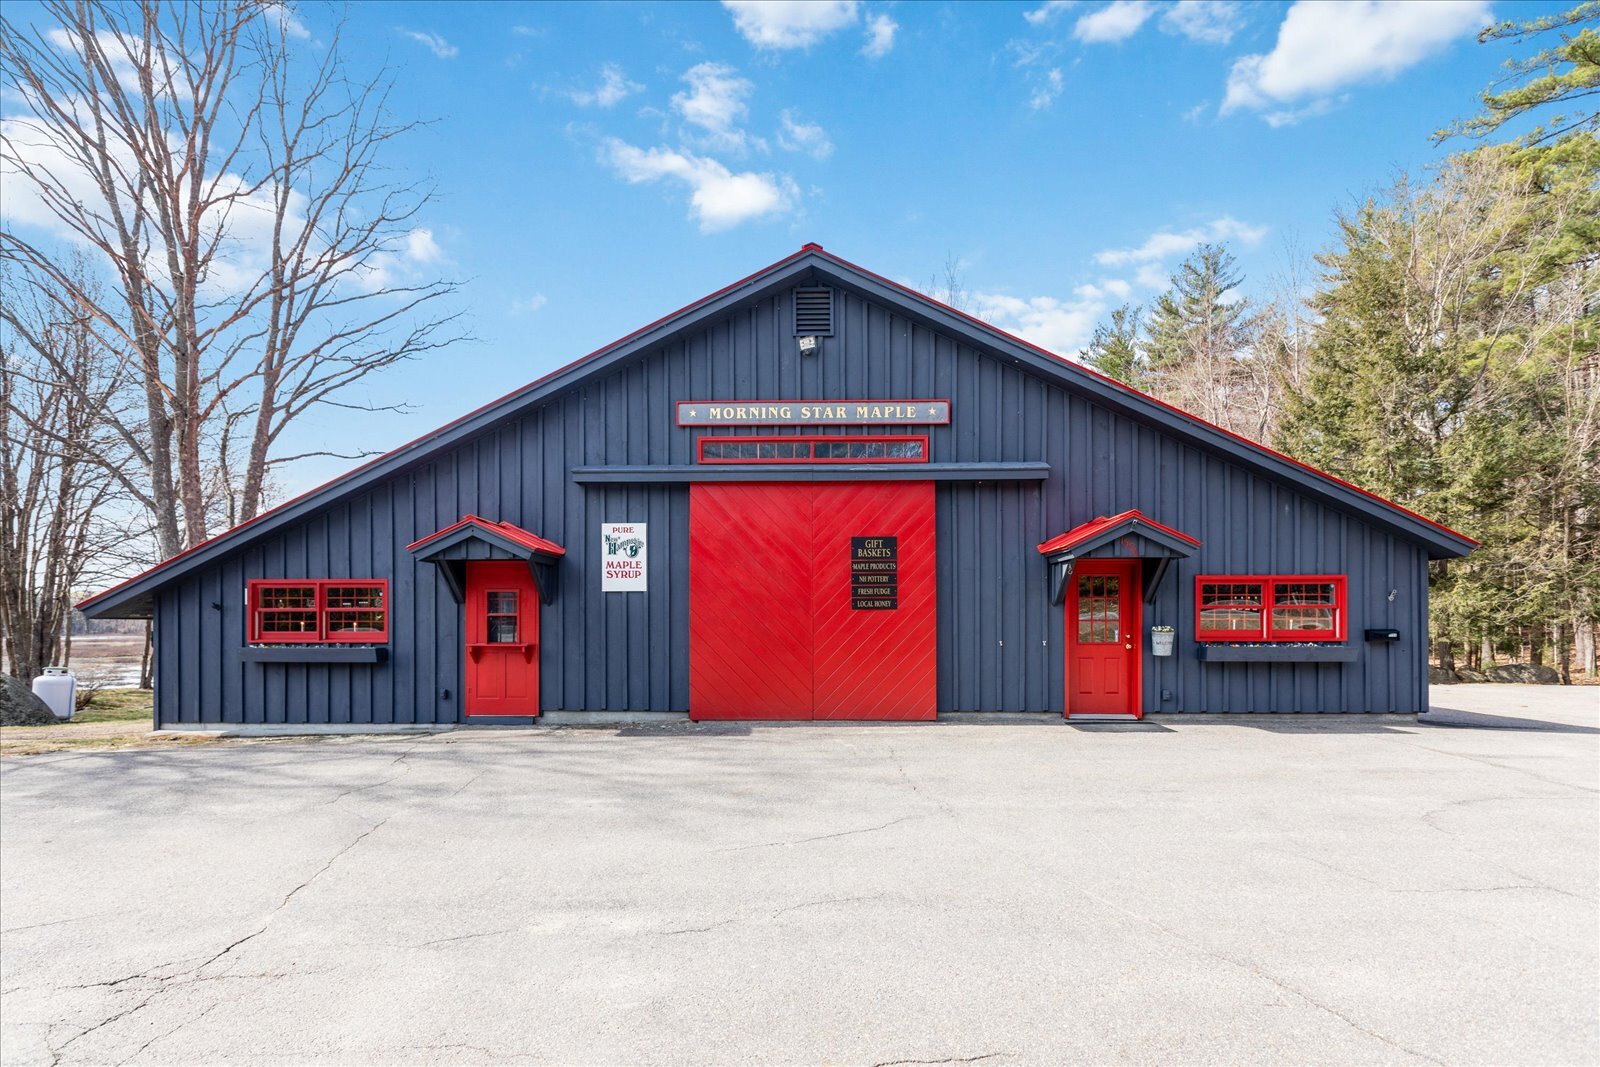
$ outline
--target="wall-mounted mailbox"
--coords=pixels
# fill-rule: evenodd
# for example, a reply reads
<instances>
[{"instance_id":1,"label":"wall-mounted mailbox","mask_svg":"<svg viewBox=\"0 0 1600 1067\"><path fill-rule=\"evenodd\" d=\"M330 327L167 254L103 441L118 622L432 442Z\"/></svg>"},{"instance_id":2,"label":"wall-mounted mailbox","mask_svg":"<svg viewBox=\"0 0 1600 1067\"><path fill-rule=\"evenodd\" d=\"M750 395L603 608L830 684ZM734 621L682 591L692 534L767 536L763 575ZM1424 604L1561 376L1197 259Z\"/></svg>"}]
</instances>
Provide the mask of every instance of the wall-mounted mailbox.
<instances>
[{"instance_id":1,"label":"wall-mounted mailbox","mask_svg":"<svg viewBox=\"0 0 1600 1067\"><path fill-rule=\"evenodd\" d=\"M1392 642L1400 640L1400 633L1397 629L1379 628L1367 628L1365 632L1365 641L1385 641Z\"/></svg>"}]
</instances>

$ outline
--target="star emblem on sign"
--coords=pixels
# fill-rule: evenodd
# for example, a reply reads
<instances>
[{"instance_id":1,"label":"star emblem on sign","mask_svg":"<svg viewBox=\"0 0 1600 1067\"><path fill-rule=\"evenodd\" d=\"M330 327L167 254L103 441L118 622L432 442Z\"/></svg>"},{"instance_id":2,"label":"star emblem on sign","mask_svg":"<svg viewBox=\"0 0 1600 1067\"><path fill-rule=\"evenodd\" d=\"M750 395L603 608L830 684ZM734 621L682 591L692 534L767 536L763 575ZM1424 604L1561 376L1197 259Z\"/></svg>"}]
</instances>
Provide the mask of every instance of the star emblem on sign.
<instances>
[{"instance_id":1,"label":"star emblem on sign","mask_svg":"<svg viewBox=\"0 0 1600 1067\"><path fill-rule=\"evenodd\" d=\"M689 418L694 418L697 416L697 412L695 408L691 407L687 409L687 414Z\"/></svg>"},{"instance_id":2,"label":"star emblem on sign","mask_svg":"<svg viewBox=\"0 0 1600 1067\"><path fill-rule=\"evenodd\" d=\"M929 417L936 417L938 414L938 407L934 405L930 405L928 408L927 413Z\"/></svg>"}]
</instances>

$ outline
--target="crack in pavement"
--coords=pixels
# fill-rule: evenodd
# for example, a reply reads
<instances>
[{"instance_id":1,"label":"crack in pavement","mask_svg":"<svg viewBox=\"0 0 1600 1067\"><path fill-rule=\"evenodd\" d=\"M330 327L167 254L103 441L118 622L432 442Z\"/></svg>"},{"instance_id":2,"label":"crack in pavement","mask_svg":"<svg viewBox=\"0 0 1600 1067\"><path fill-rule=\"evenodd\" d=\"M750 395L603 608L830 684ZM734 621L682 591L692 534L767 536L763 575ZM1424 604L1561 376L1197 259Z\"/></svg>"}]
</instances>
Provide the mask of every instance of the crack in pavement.
<instances>
[{"instance_id":1,"label":"crack in pavement","mask_svg":"<svg viewBox=\"0 0 1600 1067\"><path fill-rule=\"evenodd\" d=\"M1400 742L1408 747L1421 749L1438 754L1459 758L1529 777L1546 784L1593 794L1600 794L1600 790L1585 785L1553 779L1529 770L1487 758L1439 749L1426 745Z\"/></svg>"},{"instance_id":2,"label":"crack in pavement","mask_svg":"<svg viewBox=\"0 0 1600 1067\"><path fill-rule=\"evenodd\" d=\"M1012 1054L1007 1052L994 1052L970 1057L956 1057L937 1059L904 1059L875 1063L870 1067L902 1067L902 1065L930 1065L975 1063Z\"/></svg>"},{"instance_id":3,"label":"crack in pavement","mask_svg":"<svg viewBox=\"0 0 1600 1067\"><path fill-rule=\"evenodd\" d=\"M7 935L25 931L84 921L90 919L126 913L130 909L118 909L111 911L94 913L87 915L51 921L7 928L0 930L0 935Z\"/></svg>"},{"instance_id":4,"label":"crack in pavement","mask_svg":"<svg viewBox=\"0 0 1600 1067\"><path fill-rule=\"evenodd\" d=\"M412 947L421 948L448 943L493 936L515 932L515 928L502 929L477 933L472 933L422 942Z\"/></svg>"},{"instance_id":5,"label":"crack in pavement","mask_svg":"<svg viewBox=\"0 0 1600 1067\"><path fill-rule=\"evenodd\" d=\"M875 894L820 898L801 902L777 909L765 915L766 919L770 921L786 913L805 908L830 904L883 899L891 895L887 892ZM656 931L659 936L666 936L690 933L702 933L736 923L755 921L763 917L757 914L747 914L728 918L705 926Z\"/></svg>"},{"instance_id":6,"label":"crack in pavement","mask_svg":"<svg viewBox=\"0 0 1600 1067\"><path fill-rule=\"evenodd\" d=\"M1053 866L1051 871L1064 887L1105 908L1158 931L1191 950L1256 976L1309 1005L1340 1020L1348 1026L1406 1054L1440 1067L1445 1067L1442 1061L1410 1048L1387 1036L1360 1023L1345 1013L1316 999L1309 994L1267 972L1249 960L1236 959L1193 939L1157 920L1090 891ZM996 838L982 838L987 847L1008 853L1017 861L1027 866L1038 866L1038 861L1034 857L1007 846ZM958 831L973 837L978 837L955 812L940 804L950 815Z\"/></svg>"},{"instance_id":7,"label":"crack in pavement","mask_svg":"<svg viewBox=\"0 0 1600 1067\"><path fill-rule=\"evenodd\" d=\"M767 842L712 850L717 853L742 851L761 848L799 845L819 841L879 831L912 820L928 817L924 814L907 814L878 825L789 840Z\"/></svg>"},{"instance_id":8,"label":"crack in pavement","mask_svg":"<svg viewBox=\"0 0 1600 1067\"><path fill-rule=\"evenodd\" d=\"M266 974L258 976L200 975L203 970L266 931L295 895L321 877L343 856L390 820L392 814L381 819L339 850L318 870L287 893L280 904L272 910L256 930L232 942L194 967L169 975L156 975L148 971L121 979L72 988L112 987L140 979L147 979L157 983L156 988L133 1006L117 1012L82 1030L58 1046L46 1044L52 1056L51 1065L55 1066L69 1047L85 1037L120 1019L139 1011L164 994L203 981L251 977L285 977L280 974Z\"/></svg>"}]
</instances>

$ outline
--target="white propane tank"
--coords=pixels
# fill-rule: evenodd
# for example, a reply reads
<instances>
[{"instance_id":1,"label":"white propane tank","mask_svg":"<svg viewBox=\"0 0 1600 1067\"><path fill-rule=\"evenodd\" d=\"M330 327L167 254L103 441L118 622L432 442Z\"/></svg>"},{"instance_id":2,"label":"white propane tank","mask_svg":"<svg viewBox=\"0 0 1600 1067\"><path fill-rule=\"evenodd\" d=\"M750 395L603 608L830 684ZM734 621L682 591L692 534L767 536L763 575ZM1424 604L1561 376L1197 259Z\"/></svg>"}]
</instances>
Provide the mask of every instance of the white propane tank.
<instances>
[{"instance_id":1,"label":"white propane tank","mask_svg":"<svg viewBox=\"0 0 1600 1067\"><path fill-rule=\"evenodd\" d=\"M65 667L52 666L44 668L44 673L32 681L32 692L47 704L59 720L71 720L75 706L76 677Z\"/></svg>"}]
</instances>

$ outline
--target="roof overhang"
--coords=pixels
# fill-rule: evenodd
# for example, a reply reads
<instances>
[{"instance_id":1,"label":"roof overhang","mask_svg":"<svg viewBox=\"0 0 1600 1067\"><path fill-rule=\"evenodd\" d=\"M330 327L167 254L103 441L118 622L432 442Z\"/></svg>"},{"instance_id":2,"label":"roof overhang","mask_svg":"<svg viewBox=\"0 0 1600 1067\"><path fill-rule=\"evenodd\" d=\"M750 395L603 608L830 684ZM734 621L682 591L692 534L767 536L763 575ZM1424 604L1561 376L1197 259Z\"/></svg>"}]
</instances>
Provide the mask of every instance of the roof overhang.
<instances>
[{"instance_id":1,"label":"roof overhang","mask_svg":"<svg viewBox=\"0 0 1600 1067\"><path fill-rule=\"evenodd\" d=\"M375 484L590 378L649 353L681 331L694 328L766 299L774 292L798 285L835 285L896 308L909 319L946 332L1008 364L1073 389L1094 402L1146 424L1178 434L1239 464L1290 483L1298 490L1425 546L1430 559L1465 556L1478 542L1406 508L1205 421L922 294L833 255L809 243L794 254L627 335L409 443L392 450L323 485L208 540L78 605L89 617L117 617L148 609L152 591L245 545L290 526L338 498Z\"/></svg>"},{"instance_id":2,"label":"roof overhang","mask_svg":"<svg viewBox=\"0 0 1600 1067\"><path fill-rule=\"evenodd\" d=\"M1147 517L1136 508L1111 516L1102 516L1066 531L1037 545L1037 550L1048 559L1051 603L1061 603L1065 597L1066 586L1078 560L1086 558L1138 559L1143 565L1143 598L1150 603L1173 562L1190 556L1202 545L1198 539Z\"/></svg>"},{"instance_id":3,"label":"roof overhang","mask_svg":"<svg viewBox=\"0 0 1600 1067\"><path fill-rule=\"evenodd\" d=\"M566 552L561 545L507 522L495 522L469 513L458 521L408 545L407 549L418 562L436 565L453 597L459 602L464 602L466 565L475 560L522 560L530 566L542 602L549 603L554 599L556 588L556 564Z\"/></svg>"}]
</instances>

